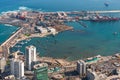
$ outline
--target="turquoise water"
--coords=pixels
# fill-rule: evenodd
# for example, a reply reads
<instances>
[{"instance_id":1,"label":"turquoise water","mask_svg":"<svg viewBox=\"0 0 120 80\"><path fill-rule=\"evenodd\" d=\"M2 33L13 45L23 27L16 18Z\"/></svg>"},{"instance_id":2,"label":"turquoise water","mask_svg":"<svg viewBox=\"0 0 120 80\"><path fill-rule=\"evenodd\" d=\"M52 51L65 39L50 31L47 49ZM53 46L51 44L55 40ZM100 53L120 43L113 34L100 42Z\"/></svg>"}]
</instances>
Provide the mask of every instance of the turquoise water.
<instances>
[{"instance_id":1,"label":"turquoise water","mask_svg":"<svg viewBox=\"0 0 120 80\"><path fill-rule=\"evenodd\" d=\"M17 27L11 26L6 26L2 24L0 24L0 44L2 44L6 39L10 37L10 35L12 35L14 31L18 30L17 29Z\"/></svg>"},{"instance_id":2,"label":"turquoise water","mask_svg":"<svg viewBox=\"0 0 120 80\"><path fill-rule=\"evenodd\" d=\"M71 60L88 57L98 55L98 54L105 55L110 55L120 52L120 22L106 22L98 23L86 21L84 23L88 24L88 28L85 28L80 25L77 23L76 22L66 23L67 24L74 27L75 29L75 31L74 32L70 31L66 31L58 34L54 37L50 36L43 38L34 38L29 42L28 42L23 45L21 45L20 43L16 44L22 46L22 48L19 48L20 50L24 52L25 45L26 46L32 44L36 46L37 48L37 50L40 54L40 56L49 56L57 58L65 58ZM0 12L4 11L13 10L17 10L20 6L24 6L32 9L44 11L63 11L88 10L109 10L120 9L119 2L120 4L120 1L116 0L51 0L19 0L21 1L15 0L1 0L0 3L1 3L0 7ZM9 31L10 33L2 35L0 35L0 41L1 43L8 38L9 35L14 31L14 27L12 27L13 31ZM112 16L116 16L120 17L120 14L108 14L106 15ZM110 3L109 7L105 7L104 4L104 2L108 2ZM5 27L2 27L0 26L1 33L6 30ZM14 51L19 49L15 47L11 50ZM117 35L113 35L114 32L118 32L118 34ZM22 41L25 42L27 41Z\"/></svg>"}]
</instances>

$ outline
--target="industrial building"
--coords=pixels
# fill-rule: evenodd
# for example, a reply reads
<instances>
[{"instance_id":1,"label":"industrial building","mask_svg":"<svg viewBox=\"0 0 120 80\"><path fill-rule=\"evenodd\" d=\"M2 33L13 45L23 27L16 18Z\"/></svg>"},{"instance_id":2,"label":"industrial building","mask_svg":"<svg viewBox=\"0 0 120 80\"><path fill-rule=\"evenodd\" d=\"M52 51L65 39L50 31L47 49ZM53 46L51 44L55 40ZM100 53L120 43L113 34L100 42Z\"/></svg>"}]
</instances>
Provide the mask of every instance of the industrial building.
<instances>
[{"instance_id":1,"label":"industrial building","mask_svg":"<svg viewBox=\"0 0 120 80\"><path fill-rule=\"evenodd\" d=\"M35 26L35 31L40 33L43 34L49 33L56 34L56 32L57 32L55 28L51 27L47 27L45 28L41 26L37 26L36 28Z\"/></svg>"},{"instance_id":2,"label":"industrial building","mask_svg":"<svg viewBox=\"0 0 120 80\"><path fill-rule=\"evenodd\" d=\"M48 33L48 30L47 29L42 27L43 26L37 26L36 29L39 33L43 34Z\"/></svg>"}]
</instances>

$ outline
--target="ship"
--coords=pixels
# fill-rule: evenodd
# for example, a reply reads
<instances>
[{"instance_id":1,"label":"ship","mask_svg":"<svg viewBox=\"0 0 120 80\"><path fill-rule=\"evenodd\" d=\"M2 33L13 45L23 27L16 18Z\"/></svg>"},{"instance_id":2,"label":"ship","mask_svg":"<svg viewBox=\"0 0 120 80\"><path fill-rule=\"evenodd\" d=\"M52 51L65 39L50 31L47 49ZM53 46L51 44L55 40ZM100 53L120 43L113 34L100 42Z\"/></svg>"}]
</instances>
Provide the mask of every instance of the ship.
<instances>
[{"instance_id":1,"label":"ship","mask_svg":"<svg viewBox=\"0 0 120 80\"><path fill-rule=\"evenodd\" d=\"M89 18L90 20L91 21L98 22L111 21L119 21L120 19L120 18L116 17L103 16L100 16L96 15L94 16L93 16Z\"/></svg>"},{"instance_id":2,"label":"ship","mask_svg":"<svg viewBox=\"0 0 120 80\"><path fill-rule=\"evenodd\" d=\"M103 4L107 7L110 5L108 4L110 3L106 2Z\"/></svg>"}]
</instances>

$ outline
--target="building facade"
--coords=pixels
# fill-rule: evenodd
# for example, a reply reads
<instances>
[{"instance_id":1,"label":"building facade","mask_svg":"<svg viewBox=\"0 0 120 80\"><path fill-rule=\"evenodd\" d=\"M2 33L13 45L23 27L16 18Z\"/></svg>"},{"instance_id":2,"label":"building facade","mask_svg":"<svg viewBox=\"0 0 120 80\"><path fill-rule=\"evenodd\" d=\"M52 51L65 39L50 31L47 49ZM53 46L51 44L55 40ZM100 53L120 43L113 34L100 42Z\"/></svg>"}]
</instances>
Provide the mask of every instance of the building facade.
<instances>
[{"instance_id":1,"label":"building facade","mask_svg":"<svg viewBox=\"0 0 120 80\"><path fill-rule=\"evenodd\" d=\"M45 63L42 63L34 65L34 80L48 80L48 65Z\"/></svg>"},{"instance_id":2,"label":"building facade","mask_svg":"<svg viewBox=\"0 0 120 80\"><path fill-rule=\"evenodd\" d=\"M26 62L26 66L28 70L32 70L32 65L33 67L32 62L33 64L36 60L36 47L32 46L28 46L27 45L25 54Z\"/></svg>"},{"instance_id":3,"label":"building facade","mask_svg":"<svg viewBox=\"0 0 120 80\"><path fill-rule=\"evenodd\" d=\"M4 57L2 58L0 58L0 73L3 73L5 71L6 61Z\"/></svg>"},{"instance_id":4,"label":"building facade","mask_svg":"<svg viewBox=\"0 0 120 80\"><path fill-rule=\"evenodd\" d=\"M78 62L77 60L77 72L79 73L80 77L85 77L87 72L86 65L86 64L83 60L79 60Z\"/></svg>"},{"instance_id":5,"label":"building facade","mask_svg":"<svg viewBox=\"0 0 120 80\"><path fill-rule=\"evenodd\" d=\"M20 60L14 59L12 59L10 63L11 69L11 74L15 76L15 78L20 79L23 77L24 77L24 62Z\"/></svg>"}]
</instances>

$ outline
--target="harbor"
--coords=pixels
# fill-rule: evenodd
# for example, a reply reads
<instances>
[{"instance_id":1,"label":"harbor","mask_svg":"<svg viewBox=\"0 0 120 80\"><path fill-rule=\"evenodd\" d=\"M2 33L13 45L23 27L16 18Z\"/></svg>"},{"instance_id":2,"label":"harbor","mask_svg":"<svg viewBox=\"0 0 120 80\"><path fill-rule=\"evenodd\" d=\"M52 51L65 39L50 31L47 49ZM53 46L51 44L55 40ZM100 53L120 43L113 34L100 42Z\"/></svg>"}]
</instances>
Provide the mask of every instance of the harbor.
<instances>
[{"instance_id":1,"label":"harbor","mask_svg":"<svg viewBox=\"0 0 120 80\"><path fill-rule=\"evenodd\" d=\"M20 27L17 31L13 33L13 35L2 44L1 45L2 49L3 47L3 52L8 53L3 55L7 57L7 54L9 54L9 48L13 47L19 42L23 40L25 40L29 38L39 37L43 37L49 35L54 35L58 33L63 31L70 30L74 31L74 28L65 24L67 22L78 22L84 28L88 28L88 25L83 21L92 21L96 22L111 21L119 21L119 18L106 16L102 16L101 17L102 11L79 11L63 12L64 11L58 12L45 12L31 11L21 10L23 11L19 11L7 12L0 16L0 23L2 24L6 24L11 26L11 25L15 26ZM111 11L103 11L104 14L105 13L109 13L114 12L112 13L117 13L120 11L118 10L115 10ZM76 16L71 16L71 15L75 15ZM99 14L100 12L101 14Z\"/></svg>"}]
</instances>

